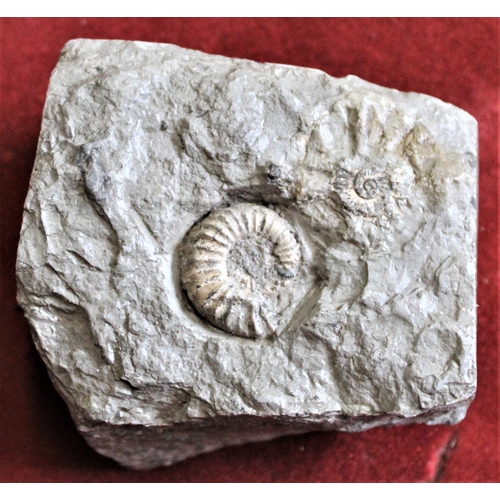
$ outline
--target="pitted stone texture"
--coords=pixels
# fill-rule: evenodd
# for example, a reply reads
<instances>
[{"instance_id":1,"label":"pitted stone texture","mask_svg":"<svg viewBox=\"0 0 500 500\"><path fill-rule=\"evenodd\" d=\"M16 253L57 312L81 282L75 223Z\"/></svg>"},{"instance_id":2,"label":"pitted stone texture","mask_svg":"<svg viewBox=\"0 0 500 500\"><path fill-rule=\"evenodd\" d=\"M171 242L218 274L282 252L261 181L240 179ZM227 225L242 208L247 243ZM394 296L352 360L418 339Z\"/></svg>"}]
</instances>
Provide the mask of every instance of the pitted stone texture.
<instances>
[{"instance_id":1,"label":"pitted stone texture","mask_svg":"<svg viewBox=\"0 0 500 500\"><path fill-rule=\"evenodd\" d=\"M80 431L98 451L129 467L146 468L170 464L195 454L228 445L312 430L357 431L380 425L415 422L456 423L463 418L476 389L475 334L477 123L466 112L433 98L381 88L354 77L335 79L318 70L229 59L167 45L134 42L75 40L66 45L50 82L36 161L26 204L18 256L19 300L32 327L35 342L54 383L68 405ZM260 296L270 293L281 314L271 335L243 338L230 328L221 329L190 301L181 281L182 244L191 229L212 213L244 203L274 212L296 241L301 262L280 293L277 278L265 273L279 257L265 240L237 241L232 259L239 272L238 290L245 287L245 268L258 282ZM262 260L263 276L257 275L257 258Z\"/></svg>"}]
</instances>

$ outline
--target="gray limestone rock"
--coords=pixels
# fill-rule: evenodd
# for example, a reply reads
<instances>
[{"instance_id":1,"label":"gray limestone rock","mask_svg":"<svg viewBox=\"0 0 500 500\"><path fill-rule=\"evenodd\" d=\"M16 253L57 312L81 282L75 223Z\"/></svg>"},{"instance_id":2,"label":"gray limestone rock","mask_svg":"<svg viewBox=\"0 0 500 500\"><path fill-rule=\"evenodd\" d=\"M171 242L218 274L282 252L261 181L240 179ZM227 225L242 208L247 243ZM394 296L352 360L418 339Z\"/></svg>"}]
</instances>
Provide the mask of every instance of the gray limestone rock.
<instances>
[{"instance_id":1,"label":"gray limestone rock","mask_svg":"<svg viewBox=\"0 0 500 500\"><path fill-rule=\"evenodd\" d=\"M351 76L337 80L318 70L212 56L170 45L119 41L75 40L68 43L51 78L34 170L26 202L17 264L18 298L32 329L35 343L80 432L97 451L135 469L169 464L219 447L312 430L358 431L381 425L458 423L475 395L477 123L468 113L432 97L386 89Z\"/></svg>"}]
</instances>

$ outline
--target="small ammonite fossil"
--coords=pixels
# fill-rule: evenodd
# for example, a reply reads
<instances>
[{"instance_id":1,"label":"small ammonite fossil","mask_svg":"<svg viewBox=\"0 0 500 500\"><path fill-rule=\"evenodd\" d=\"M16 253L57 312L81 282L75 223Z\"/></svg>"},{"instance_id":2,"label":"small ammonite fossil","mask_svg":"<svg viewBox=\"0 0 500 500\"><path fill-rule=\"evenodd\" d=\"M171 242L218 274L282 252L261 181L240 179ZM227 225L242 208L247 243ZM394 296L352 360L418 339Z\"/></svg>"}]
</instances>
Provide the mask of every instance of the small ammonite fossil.
<instances>
[{"instance_id":1,"label":"small ammonite fossil","mask_svg":"<svg viewBox=\"0 0 500 500\"><path fill-rule=\"evenodd\" d=\"M386 198L391 196L391 189L388 176L385 172L377 170L373 168L363 168L354 172L343 169L339 169L335 181L335 188L344 204L350 209L366 215L374 215L382 209Z\"/></svg>"},{"instance_id":2,"label":"small ammonite fossil","mask_svg":"<svg viewBox=\"0 0 500 500\"><path fill-rule=\"evenodd\" d=\"M275 305L281 288L288 286L299 271L301 260L301 250L290 225L273 210L256 204L243 203L214 211L191 229L183 240L181 252L181 279L183 287L195 308L215 326L231 334L249 338L264 338L277 333Z\"/></svg>"}]
</instances>

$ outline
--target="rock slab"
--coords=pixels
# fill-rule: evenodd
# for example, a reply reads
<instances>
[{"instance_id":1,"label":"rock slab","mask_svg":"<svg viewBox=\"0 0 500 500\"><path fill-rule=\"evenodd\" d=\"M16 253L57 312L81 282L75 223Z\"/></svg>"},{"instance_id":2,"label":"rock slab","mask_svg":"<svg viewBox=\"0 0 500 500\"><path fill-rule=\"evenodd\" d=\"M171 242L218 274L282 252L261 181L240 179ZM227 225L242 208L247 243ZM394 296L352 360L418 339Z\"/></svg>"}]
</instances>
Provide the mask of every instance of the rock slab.
<instances>
[{"instance_id":1,"label":"rock slab","mask_svg":"<svg viewBox=\"0 0 500 500\"><path fill-rule=\"evenodd\" d=\"M375 426L411 423L454 424L463 419L475 393L477 182L477 122L466 112L429 96L386 89L351 76L337 80L318 70L226 58L163 44L81 39L67 43L50 81L35 165L25 206L17 263L18 297L53 383L68 406L79 430L94 449L128 467L145 469L174 463L193 455L226 446L315 430L361 431Z\"/></svg>"}]
</instances>

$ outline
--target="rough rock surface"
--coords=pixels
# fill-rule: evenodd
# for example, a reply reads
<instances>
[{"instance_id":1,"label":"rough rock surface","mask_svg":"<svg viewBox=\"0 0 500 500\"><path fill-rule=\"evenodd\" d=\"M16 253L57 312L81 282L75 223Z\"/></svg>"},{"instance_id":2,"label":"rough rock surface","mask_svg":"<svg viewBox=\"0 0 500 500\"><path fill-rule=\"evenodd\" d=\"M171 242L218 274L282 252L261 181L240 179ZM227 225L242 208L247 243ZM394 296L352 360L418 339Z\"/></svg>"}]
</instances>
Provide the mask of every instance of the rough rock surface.
<instances>
[{"instance_id":1,"label":"rough rock surface","mask_svg":"<svg viewBox=\"0 0 500 500\"><path fill-rule=\"evenodd\" d=\"M170 45L116 41L74 40L66 45L50 82L35 166L25 207L17 267L19 299L32 328L34 339L54 383L68 405L80 432L95 449L129 467L146 468L170 464L192 455L225 446L311 430L357 431L380 425L411 423L457 423L463 418L476 390L475 341L477 122L467 113L438 99L381 88L351 76L338 80L316 70L212 56Z\"/></svg>"}]
</instances>

